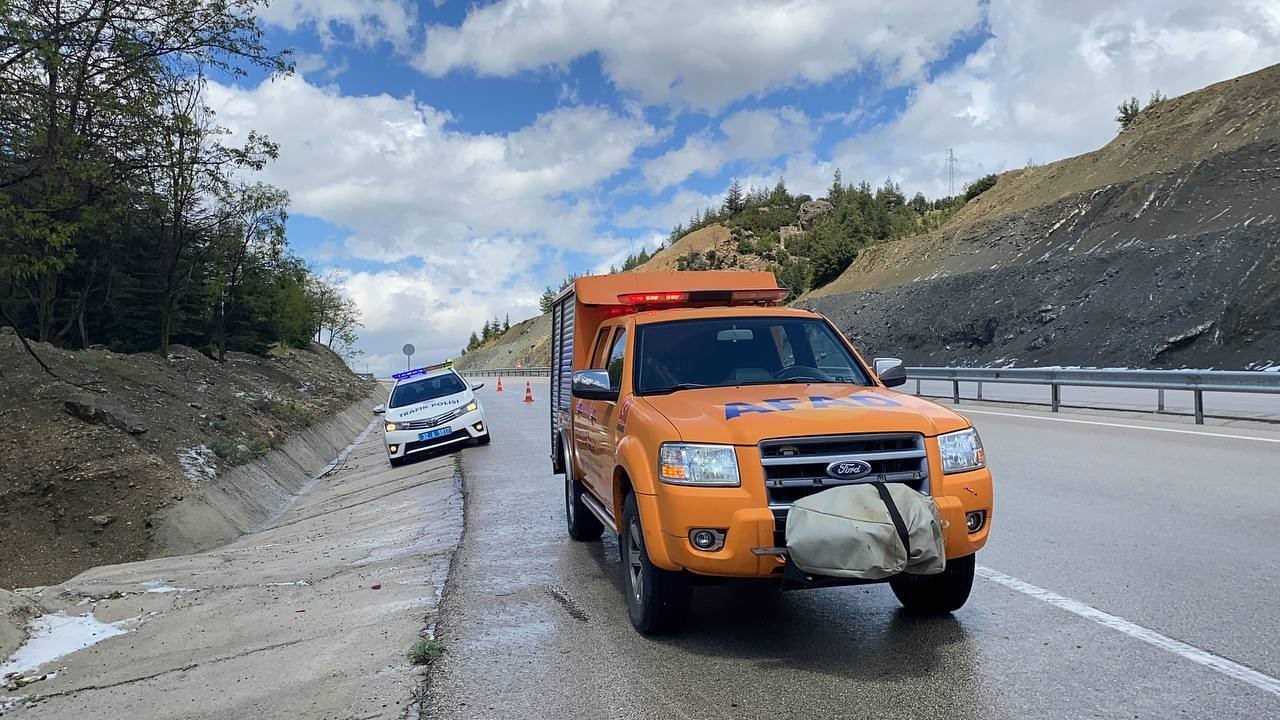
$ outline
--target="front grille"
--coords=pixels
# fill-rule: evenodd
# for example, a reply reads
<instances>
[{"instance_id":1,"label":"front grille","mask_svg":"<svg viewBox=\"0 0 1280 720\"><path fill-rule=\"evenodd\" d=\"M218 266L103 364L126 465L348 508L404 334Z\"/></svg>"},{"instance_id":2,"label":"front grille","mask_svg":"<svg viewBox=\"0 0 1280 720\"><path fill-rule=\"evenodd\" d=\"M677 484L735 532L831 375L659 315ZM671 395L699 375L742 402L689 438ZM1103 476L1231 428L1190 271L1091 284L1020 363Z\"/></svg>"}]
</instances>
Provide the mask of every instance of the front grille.
<instances>
[{"instance_id":1,"label":"front grille","mask_svg":"<svg viewBox=\"0 0 1280 720\"><path fill-rule=\"evenodd\" d=\"M465 414L465 406L428 419L399 422L396 423L398 429L405 430L413 430L431 428Z\"/></svg>"},{"instance_id":2,"label":"front grille","mask_svg":"<svg viewBox=\"0 0 1280 720\"><path fill-rule=\"evenodd\" d=\"M836 486L876 482L893 482L904 483L921 492L928 492L928 466L923 435L914 433L878 434L775 439L762 441L759 447L768 502L775 518L779 544L785 544L785 539L781 537L788 509L798 499ZM860 460L871 465L871 472L866 476L852 480L834 479L826 474L826 468L832 462Z\"/></svg>"}]
</instances>

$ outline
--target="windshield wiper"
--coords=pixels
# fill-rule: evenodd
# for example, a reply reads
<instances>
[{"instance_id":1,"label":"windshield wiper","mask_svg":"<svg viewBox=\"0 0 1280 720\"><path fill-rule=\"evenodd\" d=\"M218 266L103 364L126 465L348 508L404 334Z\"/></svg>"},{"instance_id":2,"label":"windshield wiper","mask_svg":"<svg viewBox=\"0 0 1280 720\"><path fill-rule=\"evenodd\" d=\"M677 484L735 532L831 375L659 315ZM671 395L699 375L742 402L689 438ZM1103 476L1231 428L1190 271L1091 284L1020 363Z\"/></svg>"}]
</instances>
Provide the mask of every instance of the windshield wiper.
<instances>
[{"instance_id":1,"label":"windshield wiper","mask_svg":"<svg viewBox=\"0 0 1280 720\"><path fill-rule=\"evenodd\" d=\"M643 394L649 395L664 394L668 394L679 391L694 389L702 389L712 387L711 385L696 383L678 383L678 384L663 388L659 388L647 391Z\"/></svg>"}]
</instances>

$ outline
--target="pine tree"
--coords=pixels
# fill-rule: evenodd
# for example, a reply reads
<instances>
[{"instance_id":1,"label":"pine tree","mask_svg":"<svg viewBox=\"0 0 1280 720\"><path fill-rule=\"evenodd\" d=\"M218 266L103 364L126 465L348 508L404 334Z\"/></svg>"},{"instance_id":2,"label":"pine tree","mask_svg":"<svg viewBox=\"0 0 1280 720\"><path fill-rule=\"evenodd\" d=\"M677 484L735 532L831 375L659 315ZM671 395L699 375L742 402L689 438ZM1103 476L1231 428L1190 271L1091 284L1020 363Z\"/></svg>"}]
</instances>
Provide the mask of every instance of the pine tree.
<instances>
[{"instance_id":1,"label":"pine tree","mask_svg":"<svg viewBox=\"0 0 1280 720\"><path fill-rule=\"evenodd\" d=\"M744 191L738 180L734 178L729 187L724 201L723 208L730 215L741 212L745 207L745 202Z\"/></svg>"},{"instance_id":2,"label":"pine tree","mask_svg":"<svg viewBox=\"0 0 1280 720\"><path fill-rule=\"evenodd\" d=\"M842 171L838 168L834 171L832 184L828 190L827 199L834 204L838 204L843 197L846 189L842 181Z\"/></svg>"},{"instance_id":3,"label":"pine tree","mask_svg":"<svg viewBox=\"0 0 1280 720\"><path fill-rule=\"evenodd\" d=\"M1132 97L1128 100L1123 102L1117 106L1118 115L1114 118L1120 125L1121 130L1126 129L1136 118L1140 111L1139 101L1136 97Z\"/></svg>"},{"instance_id":4,"label":"pine tree","mask_svg":"<svg viewBox=\"0 0 1280 720\"><path fill-rule=\"evenodd\" d=\"M505 316L503 324L503 333L507 333L510 329L510 321L509 312Z\"/></svg>"},{"instance_id":5,"label":"pine tree","mask_svg":"<svg viewBox=\"0 0 1280 720\"><path fill-rule=\"evenodd\" d=\"M769 202L773 204L786 204L790 202L791 198L787 188L786 188L784 179L781 177L774 187L769 198Z\"/></svg>"}]
</instances>

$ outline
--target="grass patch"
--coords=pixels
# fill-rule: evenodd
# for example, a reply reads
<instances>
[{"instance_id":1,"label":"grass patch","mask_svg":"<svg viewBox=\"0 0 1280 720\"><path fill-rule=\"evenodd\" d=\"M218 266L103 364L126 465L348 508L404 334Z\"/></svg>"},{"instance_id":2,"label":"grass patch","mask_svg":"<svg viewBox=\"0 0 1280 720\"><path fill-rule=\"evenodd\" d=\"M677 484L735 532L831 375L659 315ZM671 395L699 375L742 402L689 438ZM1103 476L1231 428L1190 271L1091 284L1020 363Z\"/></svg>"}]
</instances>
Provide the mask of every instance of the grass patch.
<instances>
[{"instance_id":1,"label":"grass patch","mask_svg":"<svg viewBox=\"0 0 1280 720\"><path fill-rule=\"evenodd\" d=\"M314 418L306 407L296 402L266 398L260 398L254 401L253 406L256 410L268 413L274 417L292 426L307 428L314 422Z\"/></svg>"},{"instance_id":2,"label":"grass patch","mask_svg":"<svg viewBox=\"0 0 1280 720\"><path fill-rule=\"evenodd\" d=\"M408 660L414 665L430 665L436 662L445 652L443 645L433 639L421 639L414 644L407 653Z\"/></svg>"}]
</instances>

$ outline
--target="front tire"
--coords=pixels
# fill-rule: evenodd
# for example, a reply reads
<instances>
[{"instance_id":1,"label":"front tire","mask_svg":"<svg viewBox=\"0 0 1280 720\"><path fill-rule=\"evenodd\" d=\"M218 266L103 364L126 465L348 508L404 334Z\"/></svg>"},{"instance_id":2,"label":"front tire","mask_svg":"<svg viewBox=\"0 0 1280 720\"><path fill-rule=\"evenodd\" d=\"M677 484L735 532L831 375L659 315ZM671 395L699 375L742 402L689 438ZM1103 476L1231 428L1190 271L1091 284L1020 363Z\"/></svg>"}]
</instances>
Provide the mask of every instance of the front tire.
<instances>
[{"instance_id":1,"label":"front tire","mask_svg":"<svg viewBox=\"0 0 1280 720\"><path fill-rule=\"evenodd\" d=\"M947 614L959 609L966 603L971 590L976 562L976 555L970 555L948 560L944 572L932 575L921 575L901 574L889 580L892 590L907 611L917 614Z\"/></svg>"},{"instance_id":2,"label":"front tire","mask_svg":"<svg viewBox=\"0 0 1280 720\"><path fill-rule=\"evenodd\" d=\"M565 474L565 501L566 517L568 534L572 539L584 542L598 540L603 530L603 526L596 516L587 508L582 498L585 491L581 484L573 475L572 462L566 450L564 457Z\"/></svg>"},{"instance_id":3,"label":"front tire","mask_svg":"<svg viewBox=\"0 0 1280 720\"><path fill-rule=\"evenodd\" d=\"M681 628L686 620L692 596L692 583L688 573L667 571L652 565L648 555L635 496L628 494L624 506L620 553L624 572L624 583L629 617L634 628L643 635L655 635L673 632Z\"/></svg>"}]
</instances>

